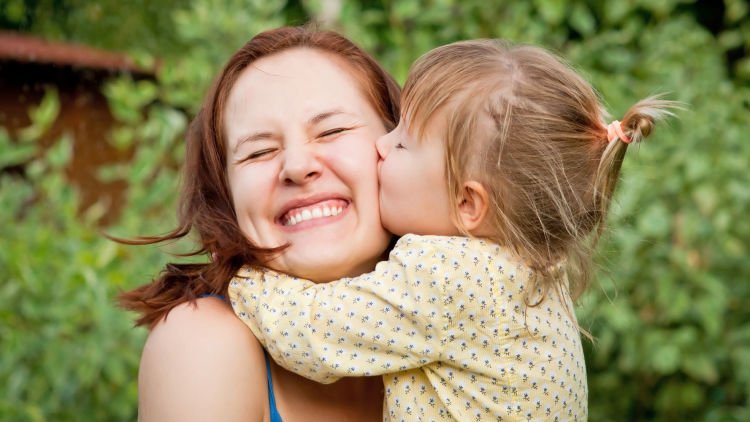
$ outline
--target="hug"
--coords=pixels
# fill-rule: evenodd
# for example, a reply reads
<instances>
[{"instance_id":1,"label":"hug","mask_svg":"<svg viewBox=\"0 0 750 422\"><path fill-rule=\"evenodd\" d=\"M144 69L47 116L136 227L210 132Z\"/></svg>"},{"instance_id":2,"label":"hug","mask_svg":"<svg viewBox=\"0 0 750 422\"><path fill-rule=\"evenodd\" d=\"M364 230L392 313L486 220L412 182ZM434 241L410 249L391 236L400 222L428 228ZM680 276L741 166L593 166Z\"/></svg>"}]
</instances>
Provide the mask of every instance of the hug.
<instances>
[{"instance_id":1,"label":"hug","mask_svg":"<svg viewBox=\"0 0 750 422\"><path fill-rule=\"evenodd\" d=\"M596 91L569 64L543 48L495 40L469 40L438 47L414 62L402 91L371 56L338 33L287 26L258 34L229 59L188 131L178 226L165 236L144 239L147 244L195 235L207 263L169 264L156 280L121 296L123 305L141 314L139 323L152 329L144 349L139 378L139 418L144 421L199 420L350 420L587 420L588 391L581 337L589 335L576 321L574 305L591 281L593 248L601 234L628 147L649 137L656 122L670 115L673 103L652 97L636 102L620 120L610 121Z\"/></svg>"}]
</instances>

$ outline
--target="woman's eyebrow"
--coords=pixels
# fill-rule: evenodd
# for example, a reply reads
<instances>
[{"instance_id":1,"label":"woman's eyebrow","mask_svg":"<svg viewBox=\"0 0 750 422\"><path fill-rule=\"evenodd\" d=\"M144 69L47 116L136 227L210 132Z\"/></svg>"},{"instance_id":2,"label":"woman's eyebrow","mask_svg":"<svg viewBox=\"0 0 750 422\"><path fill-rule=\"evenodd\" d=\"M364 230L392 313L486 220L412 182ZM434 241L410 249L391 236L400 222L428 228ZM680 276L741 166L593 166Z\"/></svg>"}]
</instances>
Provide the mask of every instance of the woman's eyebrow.
<instances>
[{"instance_id":1,"label":"woman's eyebrow","mask_svg":"<svg viewBox=\"0 0 750 422\"><path fill-rule=\"evenodd\" d=\"M275 137L274 133L267 131L261 131L240 137L232 152L236 153L240 146L248 142L271 139ZM350 114L341 109L334 109L319 113L312 117L308 121L308 125L313 126L331 117L339 115L348 115Z\"/></svg>"},{"instance_id":2,"label":"woman's eyebrow","mask_svg":"<svg viewBox=\"0 0 750 422\"><path fill-rule=\"evenodd\" d=\"M319 113L314 116L308 120L308 124L311 126L315 125L331 117L338 115L345 114L350 114L340 109L334 109Z\"/></svg>"},{"instance_id":3,"label":"woman's eyebrow","mask_svg":"<svg viewBox=\"0 0 750 422\"><path fill-rule=\"evenodd\" d=\"M262 132L257 132L249 134L250 135L240 137L233 150L235 154L239 148L245 143L250 142L262 140L271 139L275 136L272 132L264 131L260 131Z\"/></svg>"}]
</instances>

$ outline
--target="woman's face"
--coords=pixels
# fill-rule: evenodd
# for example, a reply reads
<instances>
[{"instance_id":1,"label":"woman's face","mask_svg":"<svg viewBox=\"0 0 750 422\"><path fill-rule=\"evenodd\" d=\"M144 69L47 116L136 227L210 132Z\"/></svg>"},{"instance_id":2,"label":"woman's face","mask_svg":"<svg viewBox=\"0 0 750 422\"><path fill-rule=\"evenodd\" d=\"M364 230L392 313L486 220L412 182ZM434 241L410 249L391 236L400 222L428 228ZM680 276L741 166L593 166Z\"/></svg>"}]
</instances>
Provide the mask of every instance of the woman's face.
<instances>
[{"instance_id":1,"label":"woman's face","mask_svg":"<svg viewBox=\"0 0 750 422\"><path fill-rule=\"evenodd\" d=\"M244 234L255 244L262 247L274 247L289 243L290 247L266 264L271 268L317 281L324 281L361 274L372 269L387 246L390 236L381 225L378 204L377 161L375 142L386 130L376 111L366 99L347 64L338 57L312 49L296 48L259 59L243 71L230 92L226 105L224 124L227 144L228 176L238 222Z\"/></svg>"}]
</instances>

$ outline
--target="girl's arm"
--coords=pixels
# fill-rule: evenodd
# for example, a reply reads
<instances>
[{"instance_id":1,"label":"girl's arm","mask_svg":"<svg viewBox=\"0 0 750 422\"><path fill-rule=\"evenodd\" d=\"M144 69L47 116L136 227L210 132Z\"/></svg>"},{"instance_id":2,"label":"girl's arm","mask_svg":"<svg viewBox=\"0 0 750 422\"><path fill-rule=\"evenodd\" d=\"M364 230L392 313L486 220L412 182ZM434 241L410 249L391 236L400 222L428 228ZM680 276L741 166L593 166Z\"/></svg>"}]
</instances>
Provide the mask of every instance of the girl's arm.
<instances>
[{"instance_id":1,"label":"girl's arm","mask_svg":"<svg viewBox=\"0 0 750 422\"><path fill-rule=\"evenodd\" d=\"M268 414L265 363L261 346L226 304L214 298L198 299L195 306L186 303L175 308L150 333L143 350L139 373L139 422L199 421L215 420L228 421L260 421Z\"/></svg>"},{"instance_id":2,"label":"girl's arm","mask_svg":"<svg viewBox=\"0 0 750 422\"><path fill-rule=\"evenodd\" d=\"M450 238L407 235L398 242L388 261L379 263L373 272L357 277L338 280L330 283L318 284L268 270L244 270L230 283L229 294L236 314L246 323L276 361L287 369L319 382L332 382L343 376L367 376L400 371L425 365L440 358L441 342L451 335L451 324L458 305L446 291L452 281L445 269L447 259L445 251L451 250Z\"/></svg>"}]
</instances>

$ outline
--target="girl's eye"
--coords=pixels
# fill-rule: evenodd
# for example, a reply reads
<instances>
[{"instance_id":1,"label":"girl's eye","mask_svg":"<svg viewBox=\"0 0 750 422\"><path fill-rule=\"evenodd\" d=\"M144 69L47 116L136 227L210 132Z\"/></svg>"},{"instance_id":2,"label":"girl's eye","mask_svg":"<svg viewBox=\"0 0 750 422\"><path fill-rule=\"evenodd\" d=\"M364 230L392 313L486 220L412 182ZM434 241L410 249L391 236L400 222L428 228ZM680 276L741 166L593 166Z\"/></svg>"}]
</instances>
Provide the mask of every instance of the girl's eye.
<instances>
[{"instance_id":1,"label":"girl's eye","mask_svg":"<svg viewBox=\"0 0 750 422\"><path fill-rule=\"evenodd\" d=\"M344 132L348 130L348 128L336 128L324 132L319 135L319 137L327 137L339 134Z\"/></svg>"},{"instance_id":2,"label":"girl's eye","mask_svg":"<svg viewBox=\"0 0 750 422\"><path fill-rule=\"evenodd\" d=\"M404 145L400 142L395 145L395 148L400 149L406 149Z\"/></svg>"}]
</instances>

